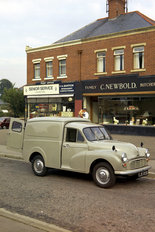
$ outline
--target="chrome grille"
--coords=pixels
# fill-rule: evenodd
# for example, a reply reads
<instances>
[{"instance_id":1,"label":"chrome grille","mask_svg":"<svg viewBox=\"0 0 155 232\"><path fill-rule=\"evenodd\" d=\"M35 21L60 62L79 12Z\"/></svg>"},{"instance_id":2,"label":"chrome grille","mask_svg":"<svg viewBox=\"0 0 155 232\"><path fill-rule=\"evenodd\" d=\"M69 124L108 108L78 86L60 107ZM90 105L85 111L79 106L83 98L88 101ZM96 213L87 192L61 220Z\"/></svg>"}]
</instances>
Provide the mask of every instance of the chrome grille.
<instances>
[{"instance_id":1,"label":"chrome grille","mask_svg":"<svg viewBox=\"0 0 155 232\"><path fill-rule=\"evenodd\" d=\"M134 160L130 162L130 167L131 169L135 169L143 167L147 165L147 163L146 159L141 159L137 160Z\"/></svg>"}]
</instances>

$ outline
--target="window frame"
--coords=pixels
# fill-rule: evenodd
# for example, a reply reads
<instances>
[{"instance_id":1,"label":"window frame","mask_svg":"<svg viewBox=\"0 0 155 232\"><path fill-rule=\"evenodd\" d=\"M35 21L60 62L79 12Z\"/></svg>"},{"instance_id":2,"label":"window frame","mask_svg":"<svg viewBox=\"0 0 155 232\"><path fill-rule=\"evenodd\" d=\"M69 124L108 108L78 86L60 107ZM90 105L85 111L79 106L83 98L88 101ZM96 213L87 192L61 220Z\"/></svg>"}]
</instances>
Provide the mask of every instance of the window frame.
<instances>
[{"instance_id":1,"label":"window frame","mask_svg":"<svg viewBox=\"0 0 155 232\"><path fill-rule=\"evenodd\" d=\"M96 52L97 64L97 73L106 73L106 50L102 50L104 51L100 51ZM102 67L101 65L102 63Z\"/></svg>"},{"instance_id":2,"label":"window frame","mask_svg":"<svg viewBox=\"0 0 155 232\"><path fill-rule=\"evenodd\" d=\"M136 46L134 47L133 48L133 69L136 70L140 70L144 69L144 49L145 51L144 46Z\"/></svg>"},{"instance_id":3,"label":"window frame","mask_svg":"<svg viewBox=\"0 0 155 232\"><path fill-rule=\"evenodd\" d=\"M34 59L32 60L33 66L33 77L32 81L36 81L41 80L40 73L40 65L41 59L40 58L38 59ZM38 73L39 73L39 75L35 75Z\"/></svg>"},{"instance_id":4,"label":"window frame","mask_svg":"<svg viewBox=\"0 0 155 232\"><path fill-rule=\"evenodd\" d=\"M36 63L35 65L34 63L34 80L40 80L41 79L40 76L40 63Z\"/></svg>"},{"instance_id":5,"label":"window frame","mask_svg":"<svg viewBox=\"0 0 155 232\"><path fill-rule=\"evenodd\" d=\"M54 79L53 74L53 63L54 57L48 57L44 58L46 68L45 66L45 74L46 72L45 77L44 79L46 80L53 79ZM47 66L50 62L51 64L51 68L52 72L51 70L51 75L46 74L49 73L47 71L48 67Z\"/></svg>"},{"instance_id":6,"label":"window frame","mask_svg":"<svg viewBox=\"0 0 155 232\"><path fill-rule=\"evenodd\" d=\"M53 61L49 61L47 62L46 63L46 75L45 79L49 79L53 78Z\"/></svg>"},{"instance_id":7,"label":"window frame","mask_svg":"<svg viewBox=\"0 0 155 232\"><path fill-rule=\"evenodd\" d=\"M66 78L67 78L67 73L66 75L67 69L67 62L66 62L68 55L60 55L62 56L57 56L57 58L59 62L58 62L59 76L58 75L57 79ZM62 71L62 69L65 69L65 72ZM62 64L62 62L64 62L65 60L65 64Z\"/></svg>"},{"instance_id":8,"label":"window frame","mask_svg":"<svg viewBox=\"0 0 155 232\"><path fill-rule=\"evenodd\" d=\"M114 71L116 72L120 72L124 71L124 48L119 48L121 49L115 49L114 52ZM119 66L119 68L116 67ZM117 63L118 61L118 65Z\"/></svg>"},{"instance_id":9,"label":"window frame","mask_svg":"<svg viewBox=\"0 0 155 232\"><path fill-rule=\"evenodd\" d=\"M85 139L80 130L76 128L72 128L68 127L69 128L66 128L65 143L82 143L82 145L85 141ZM76 141L73 141L67 140L67 135L69 134L67 134L69 130L74 130L76 133ZM78 140L79 134L82 136L83 140L83 141Z\"/></svg>"}]
</instances>

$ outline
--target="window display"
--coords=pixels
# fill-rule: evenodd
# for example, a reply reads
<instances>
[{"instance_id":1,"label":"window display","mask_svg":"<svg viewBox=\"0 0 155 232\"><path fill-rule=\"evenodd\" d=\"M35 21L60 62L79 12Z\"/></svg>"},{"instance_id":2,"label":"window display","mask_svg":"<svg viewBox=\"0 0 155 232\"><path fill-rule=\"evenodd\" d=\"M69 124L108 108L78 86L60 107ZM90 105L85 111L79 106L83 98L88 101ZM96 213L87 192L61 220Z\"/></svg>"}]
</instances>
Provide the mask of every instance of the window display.
<instances>
[{"instance_id":1,"label":"window display","mask_svg":"<svg viewBox=\"0 0 155 232\"><path fill-rule=\"evenodd\" d=\"M110 123L115 124L136 125L155 125L155 109L153 106L155 103L155 98L153 97L142 97L136 96L138 97L113 97L111 98L99 97L98 101L99 107L99 123L110 124Z\"/></svg>"}]
</instances>

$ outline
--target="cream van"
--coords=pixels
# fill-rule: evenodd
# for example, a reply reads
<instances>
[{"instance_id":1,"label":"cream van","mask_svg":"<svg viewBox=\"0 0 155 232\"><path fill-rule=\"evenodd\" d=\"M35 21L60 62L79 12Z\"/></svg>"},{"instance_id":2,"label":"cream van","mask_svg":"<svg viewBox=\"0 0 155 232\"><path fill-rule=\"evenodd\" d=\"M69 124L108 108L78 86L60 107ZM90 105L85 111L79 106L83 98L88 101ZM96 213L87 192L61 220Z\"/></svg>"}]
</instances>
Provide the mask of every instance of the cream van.
<instances>
[{"instance_id":1,"label":"cream van","mask_svg":"<svg viewBox=\"0 0 155 232\"><path fill-rule=\"evenodd\" d=\"M13 118L11 119L7 144L11 148L21 150L24 161L32 163L32 169L35 175L40 176L45 176L49 168L54 168L83 173L91 173L94 181L98 186L106 188L114 185L117 176L131 176L135 178L141 177L147 175L150 168L148 164L149 157L150 155L147 149L141 147L137 147L132 144L113 140L109 134L102 125L90 123L89 119L60 117L42 117L28 120L26 126L22 120Z\"/></svg>"}]
</instances>

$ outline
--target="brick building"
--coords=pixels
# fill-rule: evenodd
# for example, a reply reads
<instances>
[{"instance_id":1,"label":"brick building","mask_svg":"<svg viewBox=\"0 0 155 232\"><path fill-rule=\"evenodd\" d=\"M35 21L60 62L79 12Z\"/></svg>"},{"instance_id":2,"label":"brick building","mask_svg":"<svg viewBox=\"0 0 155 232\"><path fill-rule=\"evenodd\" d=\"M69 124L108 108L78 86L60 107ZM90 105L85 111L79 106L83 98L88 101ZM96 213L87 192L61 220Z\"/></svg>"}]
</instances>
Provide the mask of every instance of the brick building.
<instances>
[{"instance_id":1,"label":"brick building","mask_svg":"<svg viewBox=\"0 0 155 232\"><path fill-rule=\"evenodd\" d=\"M27 117L39 115L49 115L78 116L78 112L82 107L86 107L93 122L108 123L136 124L151 125L155 124L155 25L155 21L137 11L126 13L126 7L127 1L123 0L108 0L107 5L108 17L99 19L94 22L63 38L51 45L36 48L26 47L27 59L27 85L24 89L24 93L26 97L27 113Z\"/></svg>"}]
</instances>

